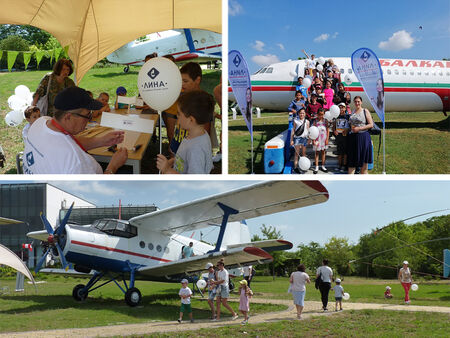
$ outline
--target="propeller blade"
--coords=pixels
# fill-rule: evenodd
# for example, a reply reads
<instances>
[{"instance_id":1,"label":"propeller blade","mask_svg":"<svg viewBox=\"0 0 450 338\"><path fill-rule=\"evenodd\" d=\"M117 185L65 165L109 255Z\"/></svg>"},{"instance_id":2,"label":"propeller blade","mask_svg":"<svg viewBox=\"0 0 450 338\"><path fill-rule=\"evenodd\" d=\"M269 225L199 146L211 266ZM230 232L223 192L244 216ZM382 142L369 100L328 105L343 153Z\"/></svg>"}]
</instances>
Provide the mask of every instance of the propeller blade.
<instances>
[{"instance_id":1,"label":"propeller blade","mask_svg":"<svg viewBox=\"0 0 450 338\"><path fill-rule=\"evenodd\" d=\"M54 231L52 227L45 216L44 216L42 212L40 213L40 217L44 225L46 230L49 235L53 235L54 233Z\"/></svg>"},{"instance_id":2,"label":"propeller blade","mask_svg":"<svg viewBox=\"0 0 450 338\"><path fill-rule=\"evenodd\" d=\"M50 247L41 258L37 264L34 271L36 272L34 273L38 273L42 266L44 262L46 257L50 251L51 249Z\"/></svg>"},{"instance_id":3,"label":"propeller blade","mask_svg":"<svg viewBox=\"0 0 450 338\"><path fill-rule=\"evenodd\" d=\"M73 202L65 216L58 228L56 230L56 235L58 235L62 234L63 230L65 229L65 225L66 225L69 218L74 205L74 202Z\"/></svg>"},{"instance_id":4,"label":"propeller blade","mask_svg":"<svg viewBox=\"0 0 450 338\"><path fill-rule=\"evenodd\" d=\"M63 253L63 252L59 244L57 242L56 245L55 245L58 251L59 255L59 257L61 261L63 267L67 272L68 268L68 265Z\"/></svg>"}]
</instances>

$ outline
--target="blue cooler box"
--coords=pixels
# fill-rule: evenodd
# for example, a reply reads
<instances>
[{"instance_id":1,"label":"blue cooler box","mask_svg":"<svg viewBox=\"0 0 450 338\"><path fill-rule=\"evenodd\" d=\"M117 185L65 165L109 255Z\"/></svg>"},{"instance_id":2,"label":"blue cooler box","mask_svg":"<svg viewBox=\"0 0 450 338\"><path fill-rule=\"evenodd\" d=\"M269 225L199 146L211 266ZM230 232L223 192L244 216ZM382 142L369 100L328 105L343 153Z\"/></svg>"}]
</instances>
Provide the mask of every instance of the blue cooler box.
<instances>
[{"instance_id":1,"label":"blue cooler box","mask_svg":"<svg viewBox=\"0 0 450 338\"><path fill-rule=\"evenodd\" d=\"M285 144L284 139L286 138L287 130L286 131L278 135L272 139L266 142L264 152L264 172L267 174L278 174L282 173L285 165L285 155L284 157L285 150L284 148Z\"/></svg>"}]
</instances>

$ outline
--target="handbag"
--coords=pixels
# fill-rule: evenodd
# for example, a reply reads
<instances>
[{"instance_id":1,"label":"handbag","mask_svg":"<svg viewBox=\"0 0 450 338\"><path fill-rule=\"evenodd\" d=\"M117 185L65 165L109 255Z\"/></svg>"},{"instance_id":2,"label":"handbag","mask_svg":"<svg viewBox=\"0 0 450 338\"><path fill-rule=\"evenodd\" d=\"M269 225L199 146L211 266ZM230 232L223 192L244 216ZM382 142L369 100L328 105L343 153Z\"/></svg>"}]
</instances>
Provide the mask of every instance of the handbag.
<instances>
[{"instance_id":1,"label":"handbag","mask_svg":"<svg viewBox=\"0 0 450 338\"><path fill-rule=\"evenodd\" d=\"M296 137L300 137L303 133L305 128L306 120L307 119L305 119L302 125L295 130L294 134Z\"/></svg>"},{"instance_id":2,"label":"handbag","mask_svg":"<svg viewBox=\"0 0 450 338\"><path fill-rule=\"evenodd\" d=\"M44 96L40 97L36 105L39 109L41 113L41 116L45 116L48 115L48 96L51 80L51 75L49 75L49 79L47 87L46 93Z\"/></svg>"},{"instance_id":3,"label":"handbag","mask_svg":"<svg viewBox=\"0 0 450 338\"><path fill-rule=\"evenodd\" d=\"M319 289L319 286L321 282L322 284L321 272L319 276L319 277L316 278L315 283L315 288L318 289Z\"/></svg>"},{"instance_id":4,"label":"handbag","mask_svg":"<svg viewBox=\"0 0 450 338\"><path fill-rule=\"evenodd\" d=\"M373 122L373 127L370 129L368 131L370 135L379 135L381 134L381 130L375 122ZM366 109L364 109L364 113L366 121L366 125L367 124Z\"/></svg>"}]
</instances>

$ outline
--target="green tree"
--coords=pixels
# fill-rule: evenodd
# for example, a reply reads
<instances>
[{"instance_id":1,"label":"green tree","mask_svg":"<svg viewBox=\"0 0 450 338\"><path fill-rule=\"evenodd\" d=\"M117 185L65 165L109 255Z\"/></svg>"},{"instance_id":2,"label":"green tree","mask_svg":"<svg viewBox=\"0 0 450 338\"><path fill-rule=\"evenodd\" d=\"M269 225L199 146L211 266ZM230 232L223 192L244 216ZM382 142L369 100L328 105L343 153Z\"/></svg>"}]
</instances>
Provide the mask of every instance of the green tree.
<instances>
[{"instance_id":1,"label":"green tree","mask_svg":"<svg viewBox=\"0 0 450 338\"><path fill-rule=\"evenodd\" d=\"M31 26L27 25L13 25L7 24L5 25L0 25L0 40L5 38L9 36L19 36L28 42L29 45L34 45L41 46L45 45L50 38L51 38L51 34L47 32L36 27Z\"/></svg>"},{"instance_id":2,"label":"green tree","mask_svg":"<svg viewBox=\"0 0 450 338\"><path fill-rule=\"evenodd\" d=\"M351 273L352 269L349 263L354 257L352 246L348 242L348 238L339 238L333 236L324 246L323 253L324 257L328 258L330 267L335 268L338 274L345 274L347 275Z\"/></svg>"},{"instance_id":3,"label":"green tree","mask_svg":"<svg viewBox=\"0 0 450 338\"><path fill-rule=\"evenodd\" d=\"M305 265L306 268L314 272L316 268L320 266L323 258L323 247L321 247L319 243L313 241L306 245L302 244L298 245L297 255L300 259L300 262Z\"/></svg>"}]
</instances>

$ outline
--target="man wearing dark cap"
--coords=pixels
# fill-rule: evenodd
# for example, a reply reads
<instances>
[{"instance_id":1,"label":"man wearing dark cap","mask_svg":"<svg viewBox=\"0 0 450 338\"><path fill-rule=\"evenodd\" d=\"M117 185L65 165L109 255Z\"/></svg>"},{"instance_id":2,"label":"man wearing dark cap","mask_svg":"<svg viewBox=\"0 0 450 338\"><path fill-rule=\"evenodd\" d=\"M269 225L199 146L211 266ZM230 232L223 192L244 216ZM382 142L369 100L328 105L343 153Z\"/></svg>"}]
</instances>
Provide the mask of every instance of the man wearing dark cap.
<instances>
[{"instance_id":1,"label":"man wearing dark cap","mask_svg":"<svg viewBox=\"0 0 450 338\"><path fill-rule=\"evenodd\" d=\"M85 90L78 87L71 87L62 91L56 96L54 104L56 110L53 117L45 116L40 118L30 127L24 151L24 174L113 174L124 164L127 158L127 149L120 149L113 155L104 173L100 166L92 156L87 153L88 150L103 146L109 146L121 143L124 138L124 131L113 131L101 136L88 138L76 135L85 129L87 124L92 119L92 110L99 110L103 104L91 98Z\"/></svg>"}]
</instances>

